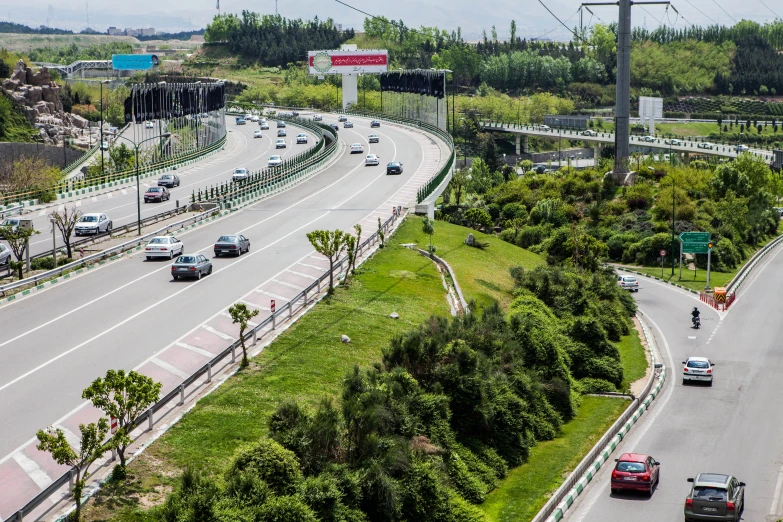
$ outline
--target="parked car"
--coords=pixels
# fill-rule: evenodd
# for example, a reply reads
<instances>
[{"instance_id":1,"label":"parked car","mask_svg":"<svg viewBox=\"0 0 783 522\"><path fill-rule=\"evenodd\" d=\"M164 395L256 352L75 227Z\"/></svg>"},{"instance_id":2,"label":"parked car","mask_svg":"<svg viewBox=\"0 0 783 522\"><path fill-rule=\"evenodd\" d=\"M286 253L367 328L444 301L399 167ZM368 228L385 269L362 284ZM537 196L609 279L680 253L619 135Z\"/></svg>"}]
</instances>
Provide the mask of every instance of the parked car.
<instances>
[{"instance_id":1,"label":"parked car","mask_svg":"<svg viewBox=\"0 0 783 522\"><path fill-rule=\"evenodd\" d=\"M244 125L246 124L246 120L242 118L237 118L236 120L236 124L239 125Z\"/></svg>"},{"instance_id":2,"label":"parked car","mask_svg":"<svg viewBox=\"0 0 783 522\"><path fill-rule=\"evenodd\" d=\"M180 185L180 179L177 175L173 174L163 174L158 180L156 185L165 187L172 188Z\"/></svg>"},{"instance_id":3,"label":"parked car","mask_svg":"<svg viewBox=\"0 0 783 522\"><path fill-rule=\"evenodd\" d=\"M224 235L219 237L214 246L214 253L216 258L223 254L229 254L239 256L241 256L243 252L249 252L250 242L244 235Z\"/></svg>"},{"instance_id":4,"label":"parked car","mask_svg":"<svg viewBox=\"0 0 783 522\"><path fill-rule=\"evenodd\" d=\"M112 228L112 222L104 213L87 213L82 216L76 224L74 230L76 236L91 234L97 235L103 232L111 232Z\"/></svg>"},{"instance_id":5,"label":"parked car","mask_svg":"<svg viewBox=\"0 0 783 522\"><path fill-rule=\"evenodd\" d=\"M690 381L695 382L707 382L711 387L713 380L713 367L716 365L707 358L703 357L689 357L687 360L682 362L683 366L683 374L682 372L683 385Z\"/></svg>"},{"instance_id":6,"label":"parked car","mask_svg":"<svg viewBox=\"0 0 783 522\"><path fill-rule=\"evenodd\" d=\"M723 522L738 522L744 509L745 483L730 475L711 473L702 473L693 478L688 478L688 482L692 482L692 487L685 501L684 510L684 517L686 522L706 521Z\"/></svg>"},{"instance_id":7,"label":"parked car","mask_svg":"<svg viewBox=\"0 0 783 522\"><path fill-rule=\"evenodd\" d=\"M353 128L354 126L352 122L350 121L345 121L344 124L344 128Z\"/></svg>"},{"instance_id":8,"label":"parked car","mask_svg":"<svg viewBox=\"0 0 783 522\"><path fill-rule=\"evenodd\" d=\"M635 276L627 275L618 275L618 283L621 288L626 289L632 292L639 292L639 282Z\"/></svg>"},{"instance_id":9,"label":"parked car","mask_svg":"<svg viewBox=\"0 0 783 522\"><path fill-rule=\"evenodd\" d=\"M585 136L589 136L593 137L597 136L598 133L596 131L590 130L589 129L584 131L581 134Z\"/></svg>"},{"instance_id":10,"label":"parked car","mask_svg":"<svg viewBox=\"0 0 783 522\"><path fill-rule=\"evenodd\" d=\"M5 245L0 244L0 266L7 267L11 259L11 252L10 248Z\"/></svg>"},{"instance_id":11,"label":"parked car","mask_svg":"<svg viewBox=\"0 0 783 522\"><path fill-rule=\"evenodd\" d=\"M376 134L372 134L368 136L368 141L370 144L375 143L379 143L379 136Z\"/></svg>"},{"instance_id":12,"label":"parked car","mask_svg":"<svg viewBox=\"0 0 783 522\"><path fill-rule=\"evenodd\" d=\"M269 167L273 167L280 166L282 163L282 159L280 155L273 155L269 158L267 166Z\"/></svg>"},{"instance_id":13,"label":"parked car","mask_svg":"<svg viewBox=\"0 0 783 522\"><path fill-rule=\"evenodd\" d=\"M145 254L147 261L157 257L163 257L171 259L184 253L184 245L178 238L171 236L156 236L149 241L145 248Z\"/></svg>"},{"instance_id":14,"label":"parked car","mask_svg":"<svg viewBox=\"0 0 783 522\"><path fill-rule=\"evenodd\" d=\"M655 142L657 138L656 137L651 135L647 135L642 138L642 141L647 142Z\"/></svg>"},{"instance_id":15,"label":"parked car","mask_svg":"<svg viewBox=\"0 0 783 522\"><path fill-rule=\"evenodd\" d=\"M148 120L148 121L145 122L145 128L150 129L154 128L154 126L153 122Z\"/></svg>"},{"instance_id":16,"label":"parked car","mask_svg":"<svg viewBox=\"0 0 783 522\"><path fill-rule=\"evenodd\" d=\"M260 124L260 129L263 130L269 130L269 125L267 122L263 122L261 123Z\"/></svg>"},{"instance_id":17,"label":"parked car","mask_svg":"<svg viewBox=\"0 0 783 522\"><path fill-rule=\"evenodd\" d=\"M256 129L255 131L254 129L253 137L256 138L263 138L262 132L261 129Z\"/></svg>"},{"instance_id":18,"label":"parked car","mask_svg":"<svg viewBox=\"0 0 783 522\"><path fill-rule=\"evenodd\" d=\"M366 156L365 161L365 165L368 166L375 166L379 165L379 162L380 158L375 154L370 154Z\"/></svg>"},{"instance_id":19,"label":"parked car","mask_svg":"<svg viewBox=\"0 0 783 522\"><path fill-rule=\"evenodd\" d=\"M338 131L339 131L339 126L336 124L330 124L330 128L331 126L333 130Z\"/></svg>"},{"instance_id":20,"label":"parked car","mask_svg":"<svg viewBox=\"0 0 783 522\"><path fill-rule=\"evenodd\" d=\"M372 128L376 128L381 126L381 122L377 120L372 120L370 124L371 129Z\"/></svg>"},{"instance_id":21,"label":"parked car","mask_svg":"<svg viewBox=\"0 0 783 522\"><path fill-rule=\"evenodd\" d=\"M277 128L286 128L286 123L283 121L277 121Z\"/></svg>"},{"instance_id":22,"label":"parked car","mask_svg":"<svg viewBox=\"0 0 783 522\"><path fill-rule=\"evenodd\" d=\"M313 116L313 121L322 121L323 119L322 115L316 114L314 115Z\"/></svg>"},{"instance_id":23,"label":"parked car","mask_svg":"<svg viewBox=\"0 0 783 522\"><path fill-rule=\"evenodd\" d=\"M298 144L307 144L308 142L308 138L306 134L302 133L301 133L297 135L296 142Z\"/></svg>"},{"instance_id":24,"label":"parked car","mask_svg":"<svg viewBox=\"0 0 783 522\"><path fill-rule=\"evenodd\" d=\"M343 115L339 115L341 116L338 116L338 122L346 122L348 120L347 116Z\"/></svg>"},{"instance_id":25,"label":"parked car","mask_svg":"<svg viewBox=\"0 0 783 522\"><path fill-rule=\"evenodd\" d=\"M297 111L293 111L289 114L293 117L299 117L299 113Z\"/></svg>"},{"instance_id":26,"label":"parked car","mask_svg":"<svg viewBox=\"0 0 783 522\"><path fill-rule=\"evenodd\" d=\"M392 174L402 174L403 172L403 166L401 162L398 162L394 161L396 162L391 162L387 164L386 173L387 175Z\"/></svg>"},{"instance_id":27,"label":"parked car","mask_svg":"<svg viewBox=\"0 0 783 522\"><path fill-rule=\"evenodd\" d=\"M249 178L249 173L247 168L236 168L232 177L232 181L237 182L244 181Z\"/></svg>"},{"instance_id":28,"label":"parked car","mask_svg":"<svg viewBox=\"0 0 783 522\"><path fill-rule=\"evenodd\" d=\"M350 147L350 152L351 154L356 153L363 153L364 151L363 145L359 143L353 143Z\"/></svg>"},{"instance_id":29,"label":"parked car","mask_svg":"<svg viewBox=\"0 0 783 522\"><path fill-rule=\"evenodd\" d=\"M659 483L660 467L660 463L649 455L633 453L625 453L615 460L616 464L614 469L611 474L611 483L610 485L611 493L615 494L624 490L635 491L641 491L651 496L655 487Z\"/></svg>"},{"instance_id":30,"label":"parked car","mask_svg":"<svg viewBox=\"0 0 783 522\"><path fill-rule=\"evenodd\" d=\"M697 144L697 148L708 149L714 149L714 144L707 142L702 142Z\"/></svg>"},{"instance_id":31,"label":"parked car","mask_svg":"<svg viewBox=\"0 0 783 522\"><path fill-rule=\"evenodd\" d=\"M210 275L212 272L212 263L206 256L198 254L199 255L185 255L178 257L171 267L172 276L175 281L181 278L194 278L198 280L204 275Z\"/></svg>"},{"instance_id":32,"label":"parked car","mask_svg":"<svg viewBox=\"0 0 783 522\"><path fill-rule=\"evenodd\" d=\"M283 139L277 139L275 144L275 148L277 149L282 148L287 148L287 145L285 140Z\"/></svg>"},{"instance_id":33,"label":"parked car","mask_svg":"<svg viewBox=\"0 0 783 522\"><path fill-rule=\"evenodd\" d=\"M163 202L165 200L170 200L170 193L166 187L160 186L155 186L147 189L144 195L144 202L147 203L153 201Z\"/></svg>"}]
</instances>

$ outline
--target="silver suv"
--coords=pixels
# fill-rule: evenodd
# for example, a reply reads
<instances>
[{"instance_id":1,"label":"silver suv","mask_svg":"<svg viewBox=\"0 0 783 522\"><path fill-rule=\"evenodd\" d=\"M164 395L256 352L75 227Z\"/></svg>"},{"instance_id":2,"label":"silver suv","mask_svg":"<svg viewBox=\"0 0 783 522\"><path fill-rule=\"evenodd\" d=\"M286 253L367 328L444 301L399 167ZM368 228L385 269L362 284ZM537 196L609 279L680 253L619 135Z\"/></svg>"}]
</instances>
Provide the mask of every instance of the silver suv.
<instances>
[{"instance_id":1,"label":"silver suv","mask_svg":"<svg viewBox=\"0 0 783 522\"><path fill-rule=\"evenodd\" d=\"M639 283L635 276L627 275L618 275L618 283L622 289L626 289L632 292L639 292Z\"/></svg>"}]
</instances>

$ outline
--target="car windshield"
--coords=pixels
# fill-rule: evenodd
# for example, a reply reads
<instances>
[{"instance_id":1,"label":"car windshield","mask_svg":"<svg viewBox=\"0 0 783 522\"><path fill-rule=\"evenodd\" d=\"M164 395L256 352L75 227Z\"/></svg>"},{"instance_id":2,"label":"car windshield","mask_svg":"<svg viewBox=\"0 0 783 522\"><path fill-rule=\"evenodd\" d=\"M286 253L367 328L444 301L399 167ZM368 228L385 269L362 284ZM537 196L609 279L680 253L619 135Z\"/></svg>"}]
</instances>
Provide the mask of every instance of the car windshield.
<instances>
[{"instance_id":1,"label":"car windshield","mask_svg":"<svg viewBox=\"0 0 783 522\"><path fill-rule=\"evenodd\" d=\"M728 493L726 489L707 486L695 486L693 494L694 499L714 501L726 501L728 498Z\"/></svg>"},{"instance_id":2,"label":"car windshield","mask_svg":"<svg viewBox=\"0 0 783 522\"><path fill-rule=\"evenodd\" d=\"M161 192L162 190L160 188L156 187L151 187L153 188L148 189L148 192Z\"/></svg>"},{"instance_id":3,"label":"car windshield","mask_svg":"<svg viewBox=\"0 0 783 522\"><path fill-rule=\"evenodd\" d=\"M15 219L7 219L2 222L2 226L18 226L19 224L19 220Z\"/></svg>"},{"instance_id":4,"label":"car windshield","mask_svg":"<svg viewBox=\"0 0 783 522\"><path fill-rule=\"evenodd\" d=\"M170 175L164 175L160 178L163 179L172 179L172 176Z\"/></svg>"},{"instance_id":5,"label":"car windshield","mask_svg":"<svg viewBox=\"0 0 783 522\"><path fill-rule=\"evenodd\" d=\"M687 362L687 367L692 368L709 368L709 363L705 361L691 360Z\"/></svg>"},{"instance_id":6,"label":"car windshield","mask_svg":"<svg viewBox=\"0 0 783 522\"><path fill-rule=\"evenodd\" d=\"M642 473L646 471L644 463L639 462L619 461L616 466L616 470L621 472L636 473Z\"/></svg>"},{"instance_id":7,"label":"car windshield","mask_svg":"<svg viewBox=\"0 0 783 522\"><path fill-rule=\"evenodd\" d=\"M236 240L236 236L221 236L218 240L218 242L233 242Z\"/></svg>"},{"instance_id":8,"label":"car windshield","mask_svg":"<svg viewBox=\"0 0 783 522\"><path fill-rule=\"evenodd\" d=\"M80 221L85 222L96 222L98 221L98 217L97 216L85 215L87 216L83 216Z\"/></svg>"},{"instance_id":9,"label":"car windshield","mask_svg":"<svg viewBox=\"0 0 783 522\"><path fill-rule=\"evenodd\" d=\"M193 256L180 256L177 260L176 262L182 264L193 264L196 262L196 258Z\"/></svg>"},{"instance_id":10,"label":"car windshield","mask_svg":"<svg viewBox=\"0 0 783 522\"><path fill-rule=\"evenodd\" d=\"M240 173L242 174L246 172L246 169L240 168L239 168L235 170L235 173Z\"/></svg>"},{"instance_id":11,"label":"car windshield","mask_svg":"<svg viewBox=\"0 0 783 522\"><path fill-rule=\"evenodd\" d=\"M150 242L150 244L168 244L168 238L156 237L157 238L153 238Z\"/></svg>"},{"instance_id":12,"label":"car windshield","mask_svg":"<svg viewBox=\"0 0 783 522\"><path fill-rule=\"evenodd\" d=\"M626 277L625 276L624 281L629 282L636 282L636 281L635 277Z\"/></svg>"}]
</instances>

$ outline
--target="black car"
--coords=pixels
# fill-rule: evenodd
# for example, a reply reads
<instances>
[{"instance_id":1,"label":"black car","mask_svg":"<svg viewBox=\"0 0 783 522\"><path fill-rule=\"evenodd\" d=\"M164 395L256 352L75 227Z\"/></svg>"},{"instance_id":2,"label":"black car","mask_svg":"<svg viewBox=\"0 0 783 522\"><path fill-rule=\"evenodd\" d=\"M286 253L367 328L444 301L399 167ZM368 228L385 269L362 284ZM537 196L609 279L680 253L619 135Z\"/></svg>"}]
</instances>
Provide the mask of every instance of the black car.
<instances>
[{"instance_id":1,"label":"black car","mask_svg":"<svg viewBox=\"0 0 783 522\"><path fill-rule=\"evenodd\" d=\"M180 180L178 176L174 174L165 174L158 180L157 185L169 188L172 188L180 185Z\"/></svg>"},{"instance_id":2,"label":"black car","mask_svg":"<svg viewBox=\"0 0 783 522\"><path fill-rule=\"evenodd\" d=\"M277 121L277 128L284 128L286 127L286 123L283 121Z\"/></svg>"},{"instance_id":3,"label":"black car","mask_svg":"<svg viewBox=\"0 0 783 522\"><path fill-rule=\"evenodd\" d=\"M338 118L338 122L343 122L347 121L347 116L343 115L340 115Z\"/></svg>"},{"instance_id":4,"label":"black car","mask_svg":"<svg viewBox=\"0 0 783 522\"><path fill-rule=\"evenodd\" d=\"M171 267L171 273L174 280L181 278L194 278L198 280L204 275L210 275L212 272L212 263L203 255L182 255L178 257Z\"/></svg>"},{"instance_id":5,"label":"black car","mask_svg":"<svg viewBox=\"0 0 783 522\"><path fill-rule=\"evenodd\" d=\"M330 124L330 127L334 129L332 130L339 131L339 125L332 123L334 124Z\"/></svg>"},{"instance_id":6,"label":"black car","mask_svg":"<svg viewBox=\"0 0 783 522\"><path fill-rule=\"evenodd\" d=\"M292 111L291 114L292 117L298 117L299 115L300 114L296 111Z\"/></svg>"},{"instance_id":7,"label":"black car","mask_svg":"<svg viewBox=\"0 0 783 522\"><path fill-rule=\"evenodd\" d=\"M392 174L402 174L403 172L403 166L401 162L391 162L387 164L387 168L386 173L387 175Z\"/></svg>"},{"instance_id":8,"label":"black car","mask_svg":"<svg viewBox=\"0 0 783 522\"><path fill-rule=\"evenodd\" d=\"M222 254L233 254L238 257L244 252L249 252L250 243L248 239L242 235L224 235L217 240L214 246L215 257L218 257Z\"/></svg>"},{"instance_id":9,"label":"black car","mask_svg":"<svg viewBox=\"0 0 783 522\"><path fill-rule=\"evenodd\" d=\"M377 120L372 120L370 125L372 129L373 128L379 127L381 126L381 122Z\"/></svg>"}]
</instances>

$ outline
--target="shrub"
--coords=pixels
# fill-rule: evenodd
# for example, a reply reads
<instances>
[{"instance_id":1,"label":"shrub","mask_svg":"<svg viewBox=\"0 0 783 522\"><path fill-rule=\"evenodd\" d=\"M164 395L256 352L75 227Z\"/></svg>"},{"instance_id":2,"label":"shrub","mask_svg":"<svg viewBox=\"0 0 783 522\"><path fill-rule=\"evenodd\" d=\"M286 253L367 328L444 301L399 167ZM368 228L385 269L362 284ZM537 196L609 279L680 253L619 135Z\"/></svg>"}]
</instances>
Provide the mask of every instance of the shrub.
<instances>
[{"instance_id":1,"label":"shrub","mask_svg":"<svg viewBox=\"0 0 783 522\"><path fill-rule=\"evenodd\" d=\"M294 453L286 449L278 443L270 439L263 438L249 448L241 452L234 461L231 468L231 472L248 471L267 483L274 492L281 495L293 493L302 477L298 461Z\"/></svg>"},{"instance_id":2,"label":"shrub","mask_svg":"<svg viewBox=\"0 0 783 522\"><path fill-rule=\"evenodd\" d=\"M318 522L317 518L313 512L303 501L299 496L283 496L281 497L274 497L266 502L260 510L258 518L259 522Z\"/></svg>"},{"instance_id":3,"label":"shrub","mask_svg":"<svg viewBox=\"0 0 783 522\"><path fill-rule=\"evenodd\" d=\"M602 379L590 378L589 377L578 380L582 393L586 394L608 392L616 392L617 388L610 382Z\"/></svg>"}]
</instances>

